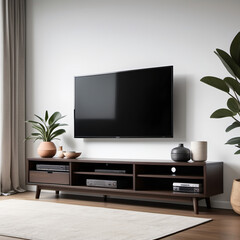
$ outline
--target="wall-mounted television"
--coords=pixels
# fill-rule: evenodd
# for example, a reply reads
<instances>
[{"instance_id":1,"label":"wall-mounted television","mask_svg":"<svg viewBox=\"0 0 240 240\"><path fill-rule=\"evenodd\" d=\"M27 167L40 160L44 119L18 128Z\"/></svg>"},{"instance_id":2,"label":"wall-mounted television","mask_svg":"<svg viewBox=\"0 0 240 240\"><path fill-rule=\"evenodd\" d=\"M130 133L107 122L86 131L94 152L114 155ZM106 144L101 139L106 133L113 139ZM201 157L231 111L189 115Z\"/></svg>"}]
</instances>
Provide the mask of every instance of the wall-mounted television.
<instances>
[{"instance_id":1,"label":"wall-mounted television","mask_svg":"<svg viewBox=\"0 0 240 240\"><path fill-rule=\"evenodd\" d=\"M158 67L117 72L94 75L75 77L75 94L74 135L75 138L169 138L173 137L173 66L165 66L163 67Z\"/></svg>"}]
</instances>

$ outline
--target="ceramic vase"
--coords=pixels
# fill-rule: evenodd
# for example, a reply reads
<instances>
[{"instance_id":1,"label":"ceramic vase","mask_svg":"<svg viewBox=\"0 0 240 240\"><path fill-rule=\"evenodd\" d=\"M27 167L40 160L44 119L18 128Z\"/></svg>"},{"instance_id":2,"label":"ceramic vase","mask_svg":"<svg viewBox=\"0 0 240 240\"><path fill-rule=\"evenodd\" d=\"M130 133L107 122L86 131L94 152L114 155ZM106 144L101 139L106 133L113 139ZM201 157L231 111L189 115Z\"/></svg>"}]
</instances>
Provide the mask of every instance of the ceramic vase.
<instances>
[{"instance_id":1,"label":"ceramic vase","mask_svg":"<svg viewBox=\"0 0 240 240\"><path fill-rule=\"evenodd\" d=\"M235 179L233 182L231 196L230 201L233 209L236 213L240 215L240 179Z\"/></svg>"},{"instance_id":2,"label":"ceramic vase","mask_svg":"<svg viewBox=\"0 0 240 240\"><path fill-rule=\"evenodd\" d=\"M61 145L58 149L57 154L56 154L58 158L64 158L64 154L62 146Z\"/></svg>"},{"instance_id":3,"label":"ceramic vase","mask_svg":"<svg viewBox=\"0 0 240 240\"><path fill-rule=\"evenodd\" d=\"M43 158L49 158L53 157L56 153L56 147L54 143L52 142L41 142L37 150L39 156Z\"/></svg>"},{"instance_id":4,"label":"ceramic vase","mask_svg":"<svg viewBox=\"0 0 240 240\"><path fill-rule=\"evenodd\" d=\"M171 157L173 161L180 162L186 162L190 160L190 151L187 147L186 149L183 144L179 144L179 146L175 148L172 149L171 153Z\"/></svg>"},{"instance_id":5,"label":"ceramic vase","mask_svg":"<svg viewBox=\"0 0 240 240\"><path fill-rule=\"evenodd\" d=\"M207 142L205 141L193 141L195 142L191 142L191 157L193 161L206 161L207 159Z\"/></svg>"}]
</instances>

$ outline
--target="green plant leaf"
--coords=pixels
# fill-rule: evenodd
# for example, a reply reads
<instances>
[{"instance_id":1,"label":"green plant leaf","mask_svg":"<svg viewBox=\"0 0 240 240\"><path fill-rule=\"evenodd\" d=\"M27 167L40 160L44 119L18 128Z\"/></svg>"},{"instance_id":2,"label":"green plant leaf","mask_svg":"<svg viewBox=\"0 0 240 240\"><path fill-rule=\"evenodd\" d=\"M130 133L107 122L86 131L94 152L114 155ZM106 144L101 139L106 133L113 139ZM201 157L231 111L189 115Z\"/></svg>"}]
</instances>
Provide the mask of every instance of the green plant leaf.
<instances>
[{"instance_id":1,"label":"green plant leaf","mask_svg":"<svg viewBox=\"0 0 240 240\"><path fill-rule=\"evenodd\" d=\"M230 53L235 62L240 66L240 32L238 32L238 33L233 40L230 47Z\"/></svg>"},{"instance_id":2,"label":"green plant leaf","mask_svg":"<svg viewBox=\"0 0 240 240\"><path fill-rule=\"evenodd\" d=\"M240 154L240 150L239 150L234 153L235 154Z\"/></svg>"},{"instance_id":3,"label":"green plant leaf","mask_svg":"<svg viewBox=\"0 0 240 240\"><path fill-rule=\"evenodd\" d=\"M58 136L66 132L65 129L60 129L56 130L56 131L52 133L52 137L54 134L54 137Z\"/></svg>"},{"instance_id":4,"label":"green plant leaf","mask_svg":"<svg viewBox=\"0 0 240 240\"><path fill-rule=\"evenodd\" d=\"M25 141L37 138L35 137L29 136L25 138Z\"/></svg>"},{"instance_id":5,"label":"green plant leaf","mask_svg":"<svg viewBox=\"0 0 240 240\"><path fill-rule=\"evenodd\" d=\"M240 137L237 137L233 138L227 141L226 144L235 145L236 144L240 144Z\"/></svg>"},{"instance_id":6,"label":"green plant leaf","mask_svg":"<svg viewBox=\"0 0 240 240\"><path fill-rule=\"evenodd\" d=\"M44 129L45 129L44 125L39 122L30 120L28 121L24 121L27 123L31 123L32 125L36 125L36 124L40 126Z\"/></svg>"},{"instance_id":7,"label":"green plant leaf","mask_svg":"<svg viewBox=\"0 0 240 240\"><path fill-rule=\"evenodd\" d=\"M45 140L43 138L39 136L40 137L36 137L34 141L35 142L38 140Z\"/></svg>"},{"instance_id":8,"label":"green plant leaf","mask_svg":"<svg viewBox=\"0 0 240 240\"><path fill-rule=\"evenodd\" d=\"M33 133L30 135L35 136L40 136L42 134L38 133Z\"/></svg>"},{"instance_id":9,"label":"green plant leaf","mask_svg":"<svg viewBox=\"0 0 240 240\"><path fill-rule=\"evenodd\" d=\"M44 120L39 116L35 114L33 115L35 116L39 119L44 123Z\"/></svg>"},{"instance_id":10,"label":"green plant leaf","mask_svg":"<svg viewBox=\"0 0 240 240\"><path fill-rule=\"evenodd\" d=\"M231 117L235 115L237 115L228 109L221 108L223 109L219 109L217 110L213 113L212 114L210 117L211 118L218 118Z\"/></svg>"},{"instance_id":11,"label":"green plant leaf","mask_svg":"<svg viewBox=\"0 0 240 240\"><path fill-rule=\"evenodd\" d=\"M220 49L216 49L216 54L220 59L229 73L234 77L236 77L240 79L240 66L237 65L235 61L231 58L231 56L224 51Z\"/></svg>"},{"instance_id":12,"label":"green plant leaf","mask_svg":"<svg viewBox=\"0 0 240 240\"><path fill-rule=\"evenodd\" d=\"M55 124L52 124L49 128L49 134L50 134L58 127L63 126L67 126L67 124L53 123Z\"/></svg>"},{"instance_id":13,"label":"green plant leaf","mask_svg":"<svg viewBox=\"0 0 240 240\"><path fill-rule=\"evenodd\" d=\"M48 111L46 111L45 114L45 122L47 122L48 118Z\"/></svg>"},{"instance_id":14,"label":"green plant leaf","mask_svg":"<svg viewBox=\"0 0 240 240\"><path fill-rule=\"evenodd\" d=\"M44 131L40 126L36 125L32 125L32 128L38 131L42 134L44 134Z\"/></svg>"},{"instance_id":15,"label":"green plant leaf","mask_svg":"<svg viewBox=\"0 0 240 240\"><path fill-rule=\"evenodd\" d=\"M231 130L236 128L239 127L240 127L240 123L236 121L234 123L227 127L225 131L227 132L231 131Z\"/></svg>"},{"instance_id":16,"label":"green plant leaf","mask_svg":"<svg viewBox=\"0 0 240 240\"><path fill-rule=\"evenodd\" d=\"M207 77L203 77L200 81L202 81L202 82L218 89L228 93L229 92L229 88L224 80L211 76L205 76Z\"/></svg>"},{"instance_id":17,"label":"green plant leaf","mask_svg":"<svg viewBox=\"0 0 240 240\"><path fill-rule=\"evenodd\" d=\"M49 119L49 116L48 111L45 111L45 114L44 119L39 116L35 114L34 115L40 120L39 122L37 121L29 120L25 122L28 123L32 124L32 128L38 131L33 133L28 137L24 140L35 139L35 141L40 139L44 141L50 141L52 140L63 133L66 132L64 129L60 129L54 132L54 130L58 127L63 126L67 126L67 124L63 124L57 123L56 122L66 116L63 116L58 112L53 113L51 117Z\"/></svg>"},{"instance_id":18,"label":"green plant leaf","mask_svg":"<svg viewBox=\"0 0 240 240\"><path fill-rule=\"evenodd\" d=\"M229 98L227 102L227 105L230 110L235 113L238 113L240 111L239 106L239 104L235 98Z\"/></svg>"},{"instance_id":19,"label":"green plant leaf","mask_svg":"<svg viewBox=\"0 0 240 240\"><path fill-rule=\"evenodd\" d=\"M240 84L237 80L230 77L226 77L225 79L224 77L224 80L228 87L229 87L240 96Z\"/></svg>"},{"instance_id":20,"label":"green plant leaf","mask_svg":"<svg viewBox=\"0 0 240 240\"><path fill-rule=\"evenodd\" d=\"M40 132L44 133L46 128L45 128L43 124L36 122L37 123L32 123L32 128L34 128Z\"/></svg>"},{"instance_id":21,"label":"green plant leaf","mask_svg":"<svg viewBox=\"0 0 240 240\"><path fill-rule=\"evenodd\" d=\"M63 117L62 116L60 113L61 112L56 112L54 113L53 113L51 117L50 117L48 121L49 125L51 125Z\"/></svg>"},{"instance_id":22,"label":"green plant leaf","mask_svg":"<svg viewBox=\"0 0 240 240\"><path fill-rule=\"evenodd\" d=\"M50 139L51 140L52 140L56 137L66 132L65 129L60 129L56 131L51 134Z\"/></svg>"},{"instance_id":23,"label":"green plant leaf","mask_svg":"<svg viewBox=\"0 0 240 240\"><path fill-rule=\"evenodd\" d=\"M49 128L49 135L51 135L54 130L58 127L59 127L60 124L56 123L54 124L52 124Z\"/></svg>"},{"instance_id":24,"label":"green plant leaf","mask_svg":"<svg viewBox=\"0 0 240 240\"><path fill-rule=\"evenodd\" d=\"M26 123L39 124L39 122L35 121L29 120L24 122L26 122Z\"/></svg>"}]
</instances>

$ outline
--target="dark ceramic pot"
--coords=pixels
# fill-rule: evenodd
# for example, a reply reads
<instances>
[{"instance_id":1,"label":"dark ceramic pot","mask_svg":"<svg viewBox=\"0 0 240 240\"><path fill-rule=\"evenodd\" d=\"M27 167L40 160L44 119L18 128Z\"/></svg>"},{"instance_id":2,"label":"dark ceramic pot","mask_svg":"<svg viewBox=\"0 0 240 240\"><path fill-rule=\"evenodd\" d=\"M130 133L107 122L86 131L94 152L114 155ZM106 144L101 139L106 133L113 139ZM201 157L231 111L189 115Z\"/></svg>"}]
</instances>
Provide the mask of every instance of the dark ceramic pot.
<instances>
[{"instance_id":1,"label":"dark ceramic pot","mask_svg":"<svg viewBox=\"0 0 240 240\"><path fill-rule=\"evenodd\" d=\"M186 149L183 144L179 144L179 146L175 148L172 149L171 153L171 157L173 161L180 162L186 162L190 160L190 151L187 147Z\"/></svg>"}]
</instances>

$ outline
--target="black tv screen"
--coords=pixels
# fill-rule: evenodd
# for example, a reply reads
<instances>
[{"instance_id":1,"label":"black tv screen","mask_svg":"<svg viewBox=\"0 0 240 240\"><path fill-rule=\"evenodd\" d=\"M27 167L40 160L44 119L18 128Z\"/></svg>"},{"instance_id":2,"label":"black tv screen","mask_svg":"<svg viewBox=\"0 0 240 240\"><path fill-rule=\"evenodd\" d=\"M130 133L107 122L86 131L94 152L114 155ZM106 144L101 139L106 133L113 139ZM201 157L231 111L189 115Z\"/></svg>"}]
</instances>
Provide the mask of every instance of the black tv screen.
<instances>
[{"instance_id":1,"label":"black tv screen","mask_svg":"<svg viewBox=\"0 0 240 240\"><path fill-rule=\"evenodd\" d=\"M103 74L86 76L75 77L75 103L74 126L74 137L79 138L169 138L173 137L173 66L167 66L165 67L160 67L134 70Z\"/></svg>"}]
</instances>

